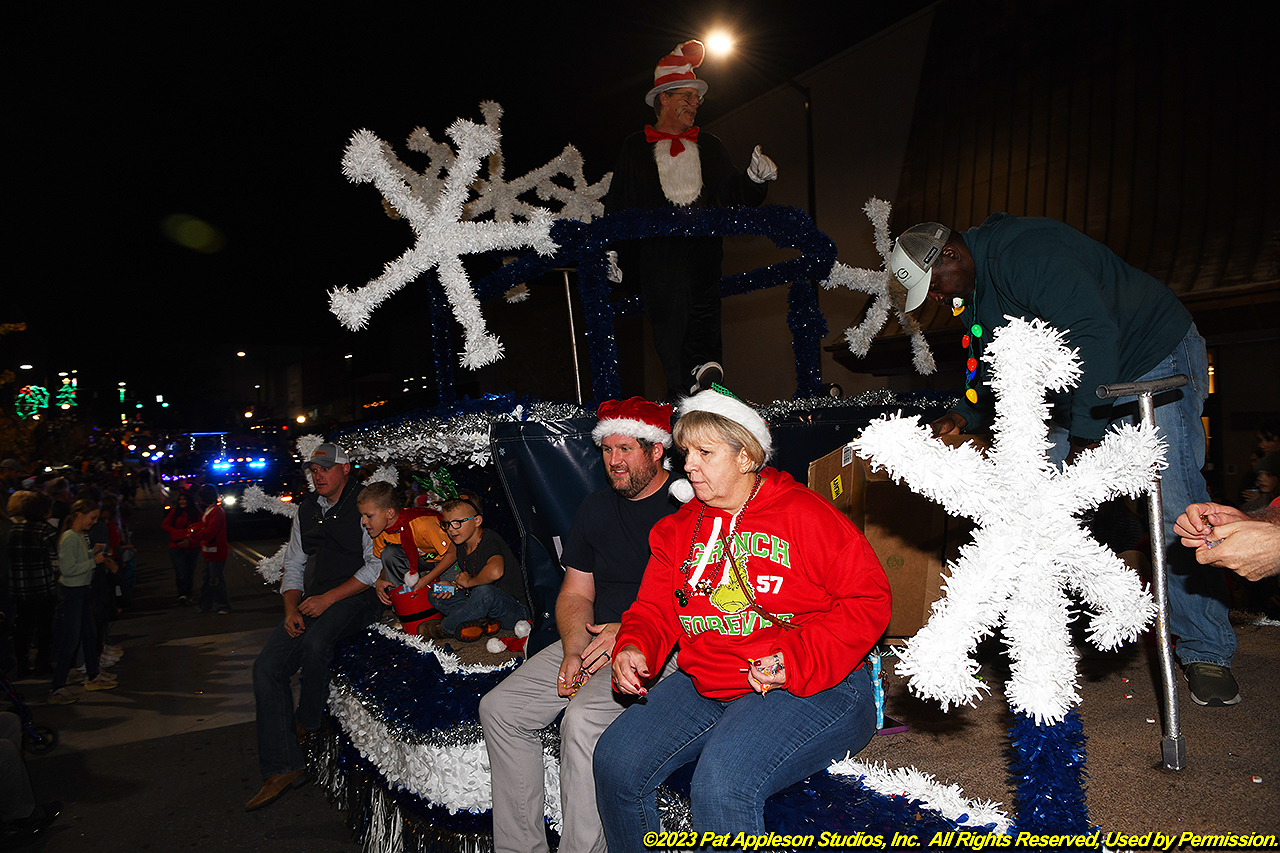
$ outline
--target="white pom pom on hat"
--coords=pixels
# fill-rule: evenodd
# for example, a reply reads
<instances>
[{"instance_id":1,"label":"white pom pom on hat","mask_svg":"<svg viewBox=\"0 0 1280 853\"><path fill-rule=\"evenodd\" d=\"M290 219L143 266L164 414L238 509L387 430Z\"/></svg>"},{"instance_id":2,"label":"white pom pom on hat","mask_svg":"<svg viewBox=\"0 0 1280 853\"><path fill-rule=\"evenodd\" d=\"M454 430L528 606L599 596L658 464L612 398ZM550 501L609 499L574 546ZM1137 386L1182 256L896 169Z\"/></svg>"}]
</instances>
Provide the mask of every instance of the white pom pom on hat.
<instances>
[{"instance_id":1,"label":"white pom pom on hat","mask_svg":"<svg viewBox=\"0 0 1280 853\"><path fill-rule=\"evenodd\" d=\"M668 489L669 494L681 503L687 503L695 497L694 490L689 480L685 478L673 478Z\"/></svg>"}]
</instances>

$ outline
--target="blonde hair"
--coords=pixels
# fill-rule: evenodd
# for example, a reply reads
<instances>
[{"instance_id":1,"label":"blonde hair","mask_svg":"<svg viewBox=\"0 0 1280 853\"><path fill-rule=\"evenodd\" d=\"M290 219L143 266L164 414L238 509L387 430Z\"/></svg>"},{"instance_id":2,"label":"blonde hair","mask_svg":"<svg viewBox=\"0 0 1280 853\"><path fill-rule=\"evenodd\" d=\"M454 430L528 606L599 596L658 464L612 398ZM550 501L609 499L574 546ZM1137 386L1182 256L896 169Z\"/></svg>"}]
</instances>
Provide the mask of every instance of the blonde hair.
<instances>
[{"instance_id":1,"label":"blonde hair","mask_svg":"<svg viewBox=\"0 0 1280 853\"><path fill-rule=\"evenodd\" d=\"M378 481L364 487L357 496L357 504L371 503L381 509L398 509L403 507L395 486L385 481Z\"/></svg>"},{"instance_id":2,"label":"blonde hair","mask_svg":"<svg viewBox=\"0 0 1280 853\"><path fill-rule=\"evenodd\" d=\"M22 513L22 506L36 494L30 491L21 490L15 492L9 497L7 505L7 514L11 517L16 517Z\"/></svg>"},{"instance_id":3,"label":"blonde hair","mask_svg":"<svg viewBox=\"0 0 1280 853\"><path fill-rule=\"evenodd\" d=\"M100 512L100 506L95 502L83 499L75 502L64 520L61 529L61 533L71 529L73 519L81 515L88 515L94 512Z\"/></svg>"},{"instance_id":4,"label":"blonde hair","mask_svg":"<svg viewBox=\"0 0 1280 853\"><path fill-rule=\"evenodd\" d=\"M767 461L765 451L753 433L741 424L720 414L699 410L695 410L683 415L676 423L672 433L674 442L683 452L687 446L708 439L725 442L736 455L744 450L752 463L751 471L759 471Z\"/></svg>"}]
</instances>

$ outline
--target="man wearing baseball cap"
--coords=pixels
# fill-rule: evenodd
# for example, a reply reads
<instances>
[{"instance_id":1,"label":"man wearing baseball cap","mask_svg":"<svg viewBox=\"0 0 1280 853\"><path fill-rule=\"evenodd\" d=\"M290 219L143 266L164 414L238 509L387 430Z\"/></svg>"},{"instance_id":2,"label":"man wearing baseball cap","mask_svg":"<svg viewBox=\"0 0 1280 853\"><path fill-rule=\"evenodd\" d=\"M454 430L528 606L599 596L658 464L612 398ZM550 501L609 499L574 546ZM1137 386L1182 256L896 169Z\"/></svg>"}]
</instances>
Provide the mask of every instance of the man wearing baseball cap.
<instances>
[{"instance_id":1,"label":"man wearing baseball cap","mask_svg":"<svg viewBox=\"0 0 1280 853\"><path fill-rule=\"evenodd\" d=\"M916 225L900 235L891 258L892 275L907 289L907 311L916 308L928 297L960 314L970 353L967 399L933 423L934 434L974 431L989 422L992 398L982 381L982 348L1008 316L1042 320L1063 333L1067 347L1077 349L1083 371L1077 386L1051 398L1050 460L1071 465L1079 453L1098 444L1111 421L1134 417L1133 397L1104 402L1095 395L1099 385L1152 380L1185 373L1190 383L1159 401L1153 417L1169 446L1161 482L1168 549L1170 625L1195 703L1220 707L1241 701L1230 667L1236 644L1222 571L1201 569L1186 549L1176 546L1175 524L1184 507L1210 500L1202 473L1206 441L1200 414L1209 389L1206 349L1189 312L1166 284L1127 264L1103 244L1059 221L996 213L963 234L933 222Z\"/></svg>"},{"instance_id":2,"label":"man wearing baseball cap","mask_svg":"<svg viewBox=\"0 0 1280 853\"><path fill-rule=\"evenodd\" d=\"M589 495L579 507L560 557L566 573L556 603L556 623L561 639L534 656L480 700L480 717L490 758L493 804L494 850L498 853L543 853L547 851L541 731L561 714L560 789L562 820L560 850L575 853L605 853L606 841L597 808L592 756L598 737L625 707L611 688L610 661L622 613L634 602L650 555L648 535L655 522L679 508L668 494L669 475L663 466L665 450L671 446L671 408L635 397L602 403L592 437L601 449L609 487ZM674 670L674 656L663 673Z\"/></svg>"},{"instance_id":3,"label":"man wearing baseball cap","mask_svg":"<svg viewBox=\"0 0 1280 853\"><path fill-rule=\"evenodd\" d=\"M254 665L253 676L256 707L259 764L264 781L261 789L245 806L247 812L269 805L290 789L308 782L305 759L299 741L305 732L319 730L328 692L329 666L336 642L375 621L381 607L372 588L382 566L361 523L356 496L362 487L351 475L352 465L346 452L334 443L319 444L304 464L315 490L299 503L284 556L281 591L285 619L271 635ZM293 674L301 669L301 688L296 713L290 683Z\"/></svg>"},{"instance_id":4,"label":"man wearing baseball cap","mask_svg":"<svg viewBox=\"0 0 1280 853\"><path fill-rule=\"evenodd\" d=\"M705 54L703 43L693 39L678 46L655 67L653 86L644 99L655 110L656 122L624 140L605 205L606 214L634 208L651 210L761 205L767 196L766 182L777 179L777 166L755 146L747 172L737 171L724 144L716 137L700 131L693 121L709 86L694 75ZM610 280L637 285L643 297L644 309L652 327L654 344L666 377L668 401L684 396L692 375L696 389L720 380L722 355L720 289L722 250L721 238L667 236L628 241L611 250Z\"/></svg>"}]
</instances>

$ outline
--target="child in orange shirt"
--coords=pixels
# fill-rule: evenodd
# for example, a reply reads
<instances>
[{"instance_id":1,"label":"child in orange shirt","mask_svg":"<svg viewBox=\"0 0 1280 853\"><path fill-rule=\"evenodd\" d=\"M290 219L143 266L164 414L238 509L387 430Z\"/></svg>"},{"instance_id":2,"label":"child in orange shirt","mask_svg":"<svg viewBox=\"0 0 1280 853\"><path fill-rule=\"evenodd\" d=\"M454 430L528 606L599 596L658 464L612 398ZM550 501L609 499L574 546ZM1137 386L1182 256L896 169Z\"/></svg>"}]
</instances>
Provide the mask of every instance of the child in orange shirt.
<instances>
[{"instance_id":1,"label":"child in orange shirt","mask_svg":"<svg viewBox=\"0 0 1280 853\"><path fill-rule=\"evenodd\" d=\"M374 583L380 600L389 607L392 603L391 595L398 587L407 586L412 590L420 590L428 586L457 561L456 547L445 534L440 522L440 514L434 510L423 508L402 508L394 487L387 482L378 482L365 487L357 496L357 506L364 527L373 543L374 554L382 559L384 575Z\"/></svg>"}]
</instances>

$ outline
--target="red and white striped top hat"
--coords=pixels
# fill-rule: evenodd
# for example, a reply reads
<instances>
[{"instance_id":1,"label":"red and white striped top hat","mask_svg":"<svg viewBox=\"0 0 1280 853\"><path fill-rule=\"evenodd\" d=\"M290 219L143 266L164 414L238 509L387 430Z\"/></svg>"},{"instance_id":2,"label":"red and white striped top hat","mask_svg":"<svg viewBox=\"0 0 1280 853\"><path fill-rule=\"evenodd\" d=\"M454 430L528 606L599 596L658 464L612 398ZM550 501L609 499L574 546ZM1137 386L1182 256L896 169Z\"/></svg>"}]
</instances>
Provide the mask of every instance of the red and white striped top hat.
<instances>
[{"instance_id":1,"label":"red and white striped top hat","mask_svg":"<svg viewBox=\"0 0 1280 853\"><path fill-rule=\"evenodd\" d=\"M705 96L708 86L705 81L697 79L693 70L701 65L705 55L705 48L702 42L695 40L690 40L680 44L668 55L658 62L654 74L654 86L645 97L646 104L652 106L656 97L659 93L681 88L695 88L700 98Z\"/></svg>"}]
</instances>

